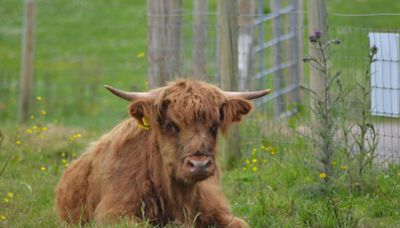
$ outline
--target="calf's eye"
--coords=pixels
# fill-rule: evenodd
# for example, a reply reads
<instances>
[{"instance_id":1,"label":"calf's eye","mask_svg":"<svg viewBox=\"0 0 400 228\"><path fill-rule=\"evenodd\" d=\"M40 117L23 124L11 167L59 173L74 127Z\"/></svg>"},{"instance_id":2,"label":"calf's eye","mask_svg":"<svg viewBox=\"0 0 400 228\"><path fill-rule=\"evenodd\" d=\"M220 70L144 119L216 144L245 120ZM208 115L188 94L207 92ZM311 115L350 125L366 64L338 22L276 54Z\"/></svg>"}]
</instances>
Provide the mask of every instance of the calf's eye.
<instances>
[{"instance_id":1,"label":"calf's eye","mask_svg":"<svg viewBox=\"0 0 400 228\"><path fill-rule=\"evenodd\" d=\"M218 124L212 124L214 125L210 128L210 132L214 135L216 135L218 130Z\"/></svg>"},{"instance_id":2,"label":"calf's eye","mask_svg":"<svg viewBox=\"0 0 400 228\"><path fill-rule=\"evenodd\" d=\"M167 127L165 127L167 131L173 132L175 133L179 133L180 131L179 127L174 123L173 122L169 122L166 126Z\"/></svg>"}]
</instances>

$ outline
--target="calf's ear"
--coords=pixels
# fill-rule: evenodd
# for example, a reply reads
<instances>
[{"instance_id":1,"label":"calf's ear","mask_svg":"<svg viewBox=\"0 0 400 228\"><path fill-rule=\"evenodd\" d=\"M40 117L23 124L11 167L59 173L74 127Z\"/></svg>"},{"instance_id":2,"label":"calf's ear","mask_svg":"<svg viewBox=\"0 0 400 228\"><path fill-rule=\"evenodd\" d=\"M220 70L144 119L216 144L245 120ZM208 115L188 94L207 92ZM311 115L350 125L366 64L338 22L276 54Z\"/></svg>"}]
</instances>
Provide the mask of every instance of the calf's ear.
<instances>
[{"instance_id":1,"label":"calf's ear","mask_svg":"<svg viewBox=\"0 0 400 228\"><path fill-rule=\"evenodd\" d=\"M143 100L139 100L130 104L129 108L129 112L132 117L136 120L139 126L148 130L151 124L149 123L153 122L152 120L151 107L151 103L148 101Z\"/></svg>"},{"instance_id":2,"label":"calf's ear","mask_svg":"<svg viewBox=\"0 0 400 228\"><path fill-rule=\"evenodd\" d=\"M241 121L242 117L250 112L252 108L252 106L250 102L243 99L237 98L234 98L227 100L227 102L222 105L220 110L222 123L221 127L223 131L226 131L229 125L234 122L238 122Z\"/></svg>"}]
</instances>

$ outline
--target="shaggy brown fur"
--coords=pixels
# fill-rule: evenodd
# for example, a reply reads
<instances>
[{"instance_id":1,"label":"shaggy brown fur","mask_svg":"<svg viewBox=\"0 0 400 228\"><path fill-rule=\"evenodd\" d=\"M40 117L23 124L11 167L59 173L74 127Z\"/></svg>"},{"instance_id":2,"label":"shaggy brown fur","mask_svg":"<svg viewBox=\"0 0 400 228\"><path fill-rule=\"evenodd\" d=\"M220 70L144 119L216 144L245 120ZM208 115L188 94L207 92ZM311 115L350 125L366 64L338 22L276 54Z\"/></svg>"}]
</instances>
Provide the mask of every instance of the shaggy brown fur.
<instances>
[{"instance_id":1,"label":"shaggy brown fur","mask_svg":"<svg viewBox=\"0 0 400 228\"><path fill-rule=\"evenodd\" d=\"M179 81L164 87L150 91L154 98L134 100L130 106L131 119L125 120L88 149L80 158L72 163L65 171L56 189L56 208L62 220L72 223L85 223L95 219L98 223L114 221L122 217L129 217L138 222L145 218L155 225L164 225L170 223L189 225L193 224L197 227L215 226L220 227L248 227L247 223L231 214L226 200L220 189L218 165L215 164L217 129L226 130L231 123L238 121L252 109L248 101L237 98L228 99L217 87L198 81ZM210 158L211 165L215 165L210 174L201 177L189 174L185 165L188 158L199 159ZM152 129L146 130L138 127L144 115L148 119Z\"/></svg>"}]
</instances>

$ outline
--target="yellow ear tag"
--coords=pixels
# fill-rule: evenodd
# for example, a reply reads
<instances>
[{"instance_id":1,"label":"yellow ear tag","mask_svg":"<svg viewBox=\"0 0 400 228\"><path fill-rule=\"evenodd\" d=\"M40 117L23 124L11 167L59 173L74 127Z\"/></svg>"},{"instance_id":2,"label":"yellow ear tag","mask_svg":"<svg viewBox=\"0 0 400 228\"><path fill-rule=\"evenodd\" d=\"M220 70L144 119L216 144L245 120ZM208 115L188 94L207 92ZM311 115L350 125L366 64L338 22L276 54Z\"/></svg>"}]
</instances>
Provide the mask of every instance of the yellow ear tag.
<instances>
[{"instance_id":1,"label":"yellow ear tag","mask_svg":"<svg viewBox=\"0 0 400 228\"><path fill-rule=\"evenodd\" d=\"M139 123L139 127L144 128L142 129L148 130L150 129L150 125L148 120L144 115L142 118L142 123Z\"/></svg>"}]
</instances>

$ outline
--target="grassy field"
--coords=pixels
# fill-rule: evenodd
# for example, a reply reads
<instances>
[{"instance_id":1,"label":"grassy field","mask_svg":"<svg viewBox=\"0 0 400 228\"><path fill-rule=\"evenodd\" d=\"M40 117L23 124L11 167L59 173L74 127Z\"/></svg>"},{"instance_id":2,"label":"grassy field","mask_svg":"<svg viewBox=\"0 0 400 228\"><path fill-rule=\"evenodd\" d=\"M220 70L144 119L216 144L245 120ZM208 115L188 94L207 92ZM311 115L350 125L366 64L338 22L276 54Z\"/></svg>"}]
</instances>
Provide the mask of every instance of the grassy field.
<instances>
[{"instance_id":1,"label":"grassy field","mask_svg":"<svg viewBox=\"0 0 400 228\"><path fill-rule=\"evenodd\" d=\"M16 125L16 111L20 56L20 48L22 17L22 1L2 0L0 4L0 104L0 227L60 227L53 208L54 188L62 172L71 160L75 159L89 143L127 116L126 103L116 99L103 90L102 84L111 84L117 87L138 90L146 90L146 1L110 0L85 1L75 0L38 0L35 77L34 107L31 120L25 125ZM281 134L277 131L264 136L255 133L258 138L243 152L246 156L236 164L234 169L225 172L223 176L223 188L231 202L234 213L245 219L254 227L400 227L400 168L392 164L388 169L382 170L372 168L368 170L364 191L349 193L348 167L340 153L335 159L335 174L329 194L325 193L324 178L313 166L313 156L309 139L293 134ZM345 30L336 30L337 27L399 29L400 21L395 17L342 17L330 15L329 19L335 36L343 37L346 50L338 56L354 54L359 44L365 46L364 31L356 30L358 41L349 41L355 36ZM400 2L391 0L375 1L358 0L354 1L335 0L328 3L330 12L343 13L400 12ZM289 120L289 128L305 125L301 116ZM340 60L345 68L355 71L345 57ZM121 223L120 227L130 227Z\"/></svg>"}]
</instances>

